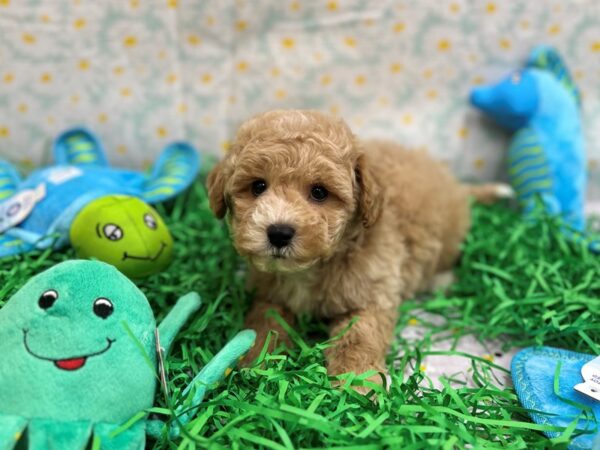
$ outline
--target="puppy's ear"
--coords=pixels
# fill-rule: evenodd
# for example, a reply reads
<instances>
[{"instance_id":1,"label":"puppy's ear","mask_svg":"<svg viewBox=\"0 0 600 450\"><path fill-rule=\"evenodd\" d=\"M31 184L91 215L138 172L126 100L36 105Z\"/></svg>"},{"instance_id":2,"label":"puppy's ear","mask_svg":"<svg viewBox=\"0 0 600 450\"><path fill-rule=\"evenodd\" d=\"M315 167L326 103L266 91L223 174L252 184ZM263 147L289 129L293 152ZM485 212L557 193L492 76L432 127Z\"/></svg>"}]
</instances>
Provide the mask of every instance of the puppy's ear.
<instances>
[{"instance_id":1,"label":"puppy's ear","mask_svg":"<svg viewBox=\"0 0 600 450\"><path fill-rule=\"evenodd\" d=\"M383 192L379 183L374 175L372 170L368 163L367 157L363 154L358 158L355 168L355 175L359 187L358 202L359 214L361 215L363 224L365 228L372 226L378 219L382 211L382 200Z\"/></svg>"},{"instance_id":2,"label":"puppy's ear","mask_svg":"<svg viewBox=\"0 0 600 450\"><path fill-rule=\"evenodd\" d=\"M210 207L217 218L222 219L225 215L227 211L227 203L225 197L225 186L228 176L226 172L226 161L221 161L211 170L207 178L207 185Z\"/></svg>"}]
</instances>

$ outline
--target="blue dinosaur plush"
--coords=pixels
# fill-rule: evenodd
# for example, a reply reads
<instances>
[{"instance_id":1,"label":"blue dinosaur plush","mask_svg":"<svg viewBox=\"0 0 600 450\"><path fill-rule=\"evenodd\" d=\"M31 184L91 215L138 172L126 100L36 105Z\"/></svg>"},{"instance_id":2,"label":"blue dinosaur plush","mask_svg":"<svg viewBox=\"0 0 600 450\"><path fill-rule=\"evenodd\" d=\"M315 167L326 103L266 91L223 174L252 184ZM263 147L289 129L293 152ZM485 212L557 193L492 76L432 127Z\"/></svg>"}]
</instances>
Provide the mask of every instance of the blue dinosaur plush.
<instances>
[{"instance_id":1,"label":"blue dinosaur plush","mask_svg":"<svg viewBox=\"0 0 600 450\"><path fill-rule=\"evenodd\" d=\"M539 45L532 51L524 68L513 72L497 84L476 88L471 93L471 103L491 117L501 126L514 133L508 151L508 176L520 206L526 214L531 212L539 199L550 214L561 216L566 225L564 233L576 240L586 239L592 250L600 249L600 245L583 236L585 228L584 206L587 180L585 151L580 118L580 94L564 63L554 48Z\"/></svg>"},{"instance_id":2,"label":"blue dinosaur plush","mask_svg":"<svg viewBox=\"0 0 600 450\"><path fill-rule=\"evenodd\" d=\"M56 165L33 171L26 180L21 180L15 168L7 162L0 160L0 234L0 258L29 251L35 248L62 247L68 243L71 224L81 210L95 200L111 195L131 196L152 204L170 199L188 187L196 178L199 168L199 154L192 146L184 142L178 142L168 145L149 174L128 170L109 167L100 140L91 132L83 128L74 128L63 133L54 141L53 150ZM150 225L157 223L155 217ZM115 238L113 232L108 238Z\"/></svg>"}]
</instances>

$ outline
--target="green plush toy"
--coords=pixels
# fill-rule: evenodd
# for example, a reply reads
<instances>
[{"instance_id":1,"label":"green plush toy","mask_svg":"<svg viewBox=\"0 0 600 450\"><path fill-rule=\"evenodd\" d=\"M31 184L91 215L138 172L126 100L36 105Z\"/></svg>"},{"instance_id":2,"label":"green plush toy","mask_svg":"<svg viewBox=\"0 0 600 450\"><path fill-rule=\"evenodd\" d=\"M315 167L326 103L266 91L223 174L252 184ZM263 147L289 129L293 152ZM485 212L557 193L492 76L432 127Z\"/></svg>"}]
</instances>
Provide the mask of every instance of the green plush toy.
<instances>
[{"instance_id":1,"label":"green plush toy","mask_svg":"<svg viewBox=\"0 0 600 450\"><path fill-rule=\"evenodd\" d=\"M242 331L202 369L183 393L184 403L176 410L178 427L167 428L161 421L141 419L119 433L120 425L152 406L157 386L158 347L167 353L177 333L191 314L198 310L201 301L195 292L180 298L170 313L157 328L154 316L146 297L133 283L112 266L96 261L75 260L62 263L34 277L13 296L0 311L0 352L3 361L0 365L0 450L8 450L25 444L30 450L50 449L81 450L87 447L93 434L101 449L144 449L146 434L155 436L165 432L174 437L196 411L207 388L221 380L254 343L254 331Z\"/></svg>"},{"instance_id":2,"label":"green plush toy","mask_svg":"<svg viewBox=\"0 0 600 450\"><path fill-rule=\"evenodd\" d=\"M70 229L70 241L80 258L93 258L112 264L129 277L140 278L159 272L171 263L173 241L168 229L157 212L150 205L135 197L120 195L110 195L92 201L77 214Z\"/></svg>"}]
</instances>

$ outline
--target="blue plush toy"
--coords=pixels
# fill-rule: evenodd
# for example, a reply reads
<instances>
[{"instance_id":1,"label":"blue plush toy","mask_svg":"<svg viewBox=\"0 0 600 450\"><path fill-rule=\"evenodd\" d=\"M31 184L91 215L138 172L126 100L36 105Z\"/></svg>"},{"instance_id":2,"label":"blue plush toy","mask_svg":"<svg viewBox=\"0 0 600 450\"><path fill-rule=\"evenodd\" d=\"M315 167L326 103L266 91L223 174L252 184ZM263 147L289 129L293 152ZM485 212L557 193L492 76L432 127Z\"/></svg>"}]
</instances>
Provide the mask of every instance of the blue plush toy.
<instances>
[{"instance_id":1,"label":"blue plush toy","mask_svg":"<svg viewBox=\"0 0 600 450\"><path fill-rule=\"evenodd\" d=\"M600 434L597 428L597 422L600 418L600 402L582 393L579 387L585 381L582 372L583 366L594 360L594 356L550 347L529 347L516 354L511 363L511 372L515 389L523 406L530 410L530 415L535 423L559 427L554 431L544 431L549 438L556 438L563 433L559 430L569 427L574 420L579 417L576 428L587 433L573 439L568 449L600 449ZM583 419L585 410L589 411L588 420ZM597 385L597 380L592 386Z\"/></svg>"},{"instance_id":2,"label":"blue plush toy","mask_svg":"<svg viewBox=\"0 0 600 450\"><path fill-rule=\"evenodd\" d=\"M498 124L514 133L508 151L508 176L519 203L525 213L531 212L539 198L549 213L561 216L568 227L564 233L582 240L585 227L584 206L586 187L586 160L579 113L580 95L566 67L557 52L552 48L541 46L532 51L524 68L514 72L497 84L474 89L471 94L471 102L495 120ZM591 250L600 249L596 242L590 242Z\"/></svg>"},{"instance_id":3,"label":"blue plush toy","mask_svg":"<svg viewBox=\"0 0 600 450\"><path fill-rule=\"evenodd\" d=\"M191 145L181 142L171 144L162 153L150 174L108 167L101 143L90 131L80 128L65 131L55 140L53 149L56 165L35 171L22 182L13 166L0 159L0 257L23 253L36 248L61 247L68 242L70 226L77 215L88 203L105 196L118 194L135 197L152 204L172 198L190 185L196 177L199 167L199 155ZM115 238L114 233L107 238Z\"/></svg>"}]
</instances>

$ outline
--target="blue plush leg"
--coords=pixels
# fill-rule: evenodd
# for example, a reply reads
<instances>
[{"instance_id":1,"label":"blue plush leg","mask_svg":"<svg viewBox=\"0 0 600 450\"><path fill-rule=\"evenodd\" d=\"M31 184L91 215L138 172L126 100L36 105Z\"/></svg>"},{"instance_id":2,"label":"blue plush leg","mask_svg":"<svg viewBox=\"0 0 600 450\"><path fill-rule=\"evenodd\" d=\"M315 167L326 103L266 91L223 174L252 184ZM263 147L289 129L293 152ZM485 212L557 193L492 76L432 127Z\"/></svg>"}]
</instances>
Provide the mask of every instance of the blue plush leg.
<instances>
[{"instance_id":1,"label":"blue plush leg","mask_svg":"<svg viewBox=\"0 0 600 450\"><path fill-rule=\"evenodd\" d=\"M232 369L237 364L238 360L246 354L254 344L256 335L254 331L250 330L244 330L238 334L216 355L211 360L192 381L188 387L183 392L184 397L193 390L193 395L191 399L187 399L184 405L177 408L176 413L181 423L185 425L196 412L208 388L212 386L228 376Z\"/></svg>"},{"instance_id":2,"label":"blue plush leg","mask_svg":"<svg viewBox=\"0 0 600 450\"><path fill-rule=\"evenodd\" d=\"M0 415L0 450L12 450L16 445L18 441L20 441L27 423L27 419L19 416L12 416Z\"/></svg>"},{"instance_id":3,"label":"blue plush leg","mask_svg":"<svg viewBox=\"0 0 600 450\"><path fill-rule=\"evenodd\" d=\"M35 247L30 243L26 242L16 236L12 236L7 234L2 234L4 235L0 235L0 258L2 258L14 255L25 253L33 249Z\"/></svg>"},{"instance_id":4,"label":"blue plush leg","mask_svg":"<svg viewBox=\"0 0 600 450\"><path fill-rule=\"evenodd\" d=\"M126 430L116 435L113 434L119 429L119 425L101 423L94 425L94 441L100 441L100 450L144 450L146 438L145 429L145 421L139 421Z\"/></svg>"},{"instance_id":5,"label":"blue plush leg","mask_svg":"<svg viewBox=\"0 0 600 450\"><path fill-rule=\"evenodd\" d=\"M175 196L187 188L196 178L199 168L199 155L195 148L184 142L178 142L170 145L164 150L154 168L150 177L146 182L144 186L144 192L142 198L149 203L157 203L166 200Z\"/></svg>"},{"instance_id":6,"label":"blue plush leg","mask_svg":"<svg viewBox=\"0 0 600 450\"><path fill-rule=\"evenodd\" d=\"M17 190L20 182L20 178L16 170L11 164L4 160L0 160L0 202L8 198L14 194Z\"/></svg>"},{"instance_id":7,"label":"blue plush leg","mask_svg":"<svg viewBox=\"0 0 600 450\"><path fill-rule=\"evenodd\" d=\"M56 450L60 449L79 450L83 450L87 447L91 434L91 422L61 422L54 420L33 419L27 429L27 440L29 450Z\"/></svg>"},{"instance_id":8,"label":"blue plush leg","mask_svg":"<svg viewBox=\"0 0 600 450\"><path fill-rule=\"evenodd\" d=\"M107 163L102 145L97 137L91 132L83 128L76 128L65 131L57 137L54 143L54 156L57 165L81 165L106 166Z\"/></svg>"}]
</instances>

